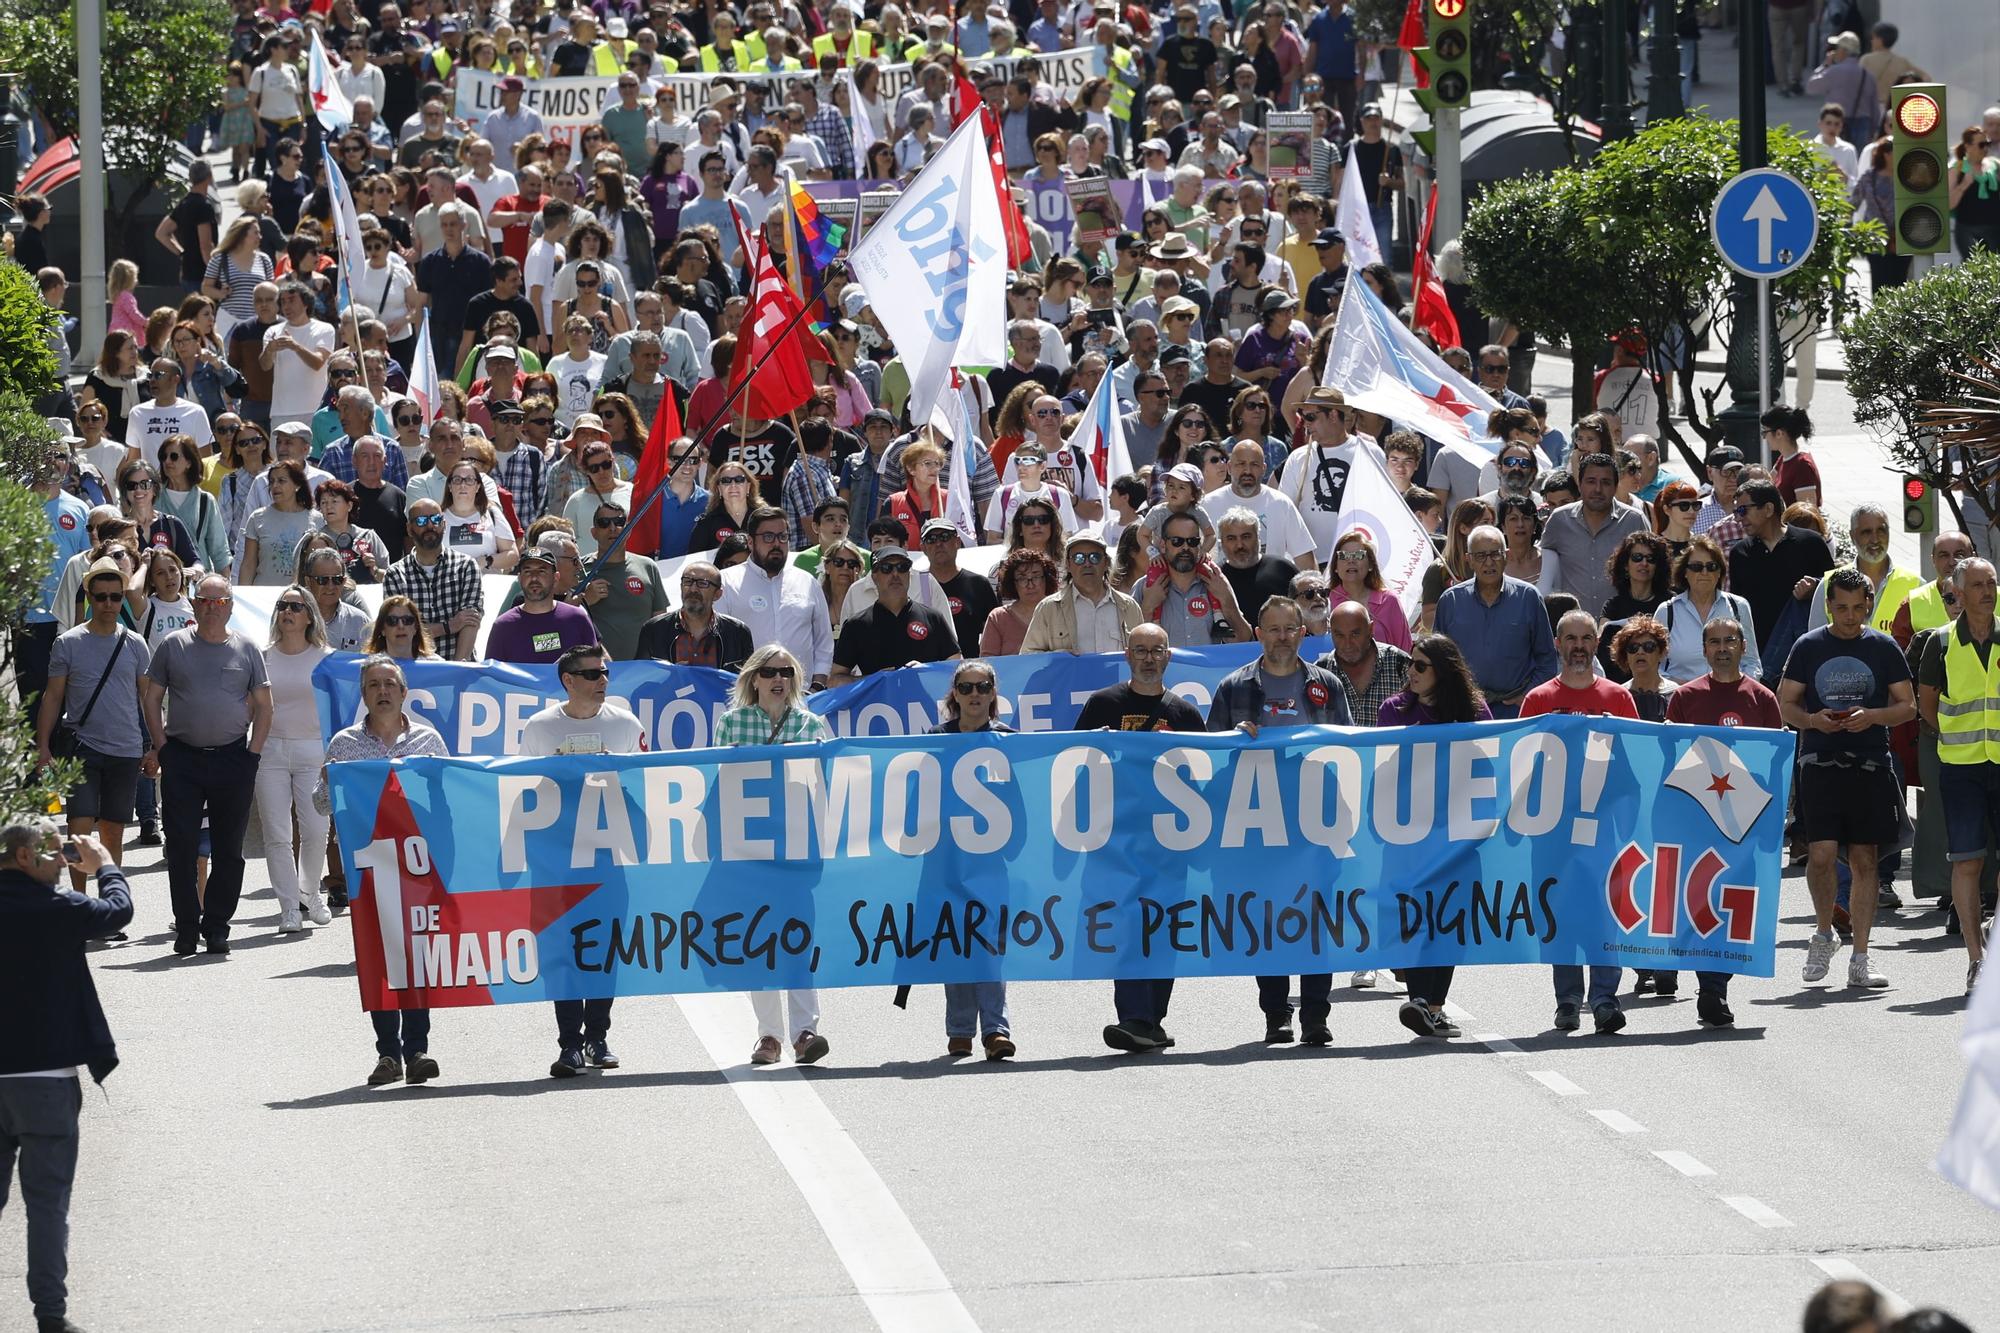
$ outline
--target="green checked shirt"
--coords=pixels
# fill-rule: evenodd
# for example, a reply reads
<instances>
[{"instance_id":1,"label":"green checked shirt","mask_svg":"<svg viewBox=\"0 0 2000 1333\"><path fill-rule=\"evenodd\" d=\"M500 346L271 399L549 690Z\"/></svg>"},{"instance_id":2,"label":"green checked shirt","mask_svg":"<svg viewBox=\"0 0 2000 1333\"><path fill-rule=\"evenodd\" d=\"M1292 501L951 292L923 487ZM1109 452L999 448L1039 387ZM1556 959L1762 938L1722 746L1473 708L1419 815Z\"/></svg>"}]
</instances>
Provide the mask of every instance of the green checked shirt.
<instances>
[{"instance_id":1,"label":"green checked shirt","mask_svg":"<svg viewBox=\"0 0 2000 1333\"><path fill-rule=\"evenodd\" d=\"M796 706L787 712L773 735L773 724L767 714L758 706L732 708L720 721L713 741L718 746L811 743L831 739L833 734L827 723L818 715Z\"/></svg>"}]
</instances>

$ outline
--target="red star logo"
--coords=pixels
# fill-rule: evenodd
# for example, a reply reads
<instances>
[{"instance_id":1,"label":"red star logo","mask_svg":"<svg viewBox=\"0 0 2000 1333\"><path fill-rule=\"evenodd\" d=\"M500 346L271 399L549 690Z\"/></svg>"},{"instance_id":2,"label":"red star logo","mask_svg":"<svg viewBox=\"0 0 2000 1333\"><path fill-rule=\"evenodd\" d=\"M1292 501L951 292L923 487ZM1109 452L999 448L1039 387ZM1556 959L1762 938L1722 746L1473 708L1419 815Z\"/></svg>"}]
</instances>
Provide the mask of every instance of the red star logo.
<instances>
[{"instance_id":1,"label":"red star logo","mask_svg":"<svg viewBox=\"0 0 2000 1333\"><path fill-rule=\"evenodd\" d=\"M1712 774L1712 780L1707 790L1720 794L1733 791L1733 786L1726 774Z\"/></svg>"},{"instance_id":2,"label":"red star logo","mask_svg":"<svg viewBox=\"0 0 2000 1333\"><path fill-rule=\"evenodd\" d=\"M311 93L311 98L315 109L323 109L327 104L328 100L328 94L323 91L315 91Z\"/></svg>"}]
</instances>

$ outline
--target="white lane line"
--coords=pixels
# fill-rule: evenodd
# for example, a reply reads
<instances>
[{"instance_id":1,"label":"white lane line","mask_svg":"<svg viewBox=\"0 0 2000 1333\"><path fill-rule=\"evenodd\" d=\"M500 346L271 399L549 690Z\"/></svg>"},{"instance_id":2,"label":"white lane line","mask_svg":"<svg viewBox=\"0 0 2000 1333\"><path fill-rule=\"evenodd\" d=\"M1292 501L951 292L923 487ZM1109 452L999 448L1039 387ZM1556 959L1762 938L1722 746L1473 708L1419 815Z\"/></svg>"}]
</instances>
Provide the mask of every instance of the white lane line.
<instances>
[{"instance_id":1,"label":"white lane line","mask_svg":"<svg viewBox=\"0 0 2000 1333\"><path fill-rule=\"evenodd\" d=\"M1645 1127L1616 1109L1592 1109L1588 1113L1614 1132L1622 1134L1646 1133Z\"/></svg>"},{"instance_id":2,"label":"white lane line","mask_svg":"<svg viewBox=\"0 0 2000 1333\"><path fill-rule=\"evenodd\" d=\"M1560 1074L1553 1071L1528 1071L1530 1077L1558 1096L1569 1097L1585 1095L1584 1090Z\"/></svg>"},{"instance_id":3,"label":"white lane line","mask_svg":"<svg viewBox=\"0 0 2000 1333\"><path fill-rule=\"evenodd\" d=\"M1456 1022L1463 1025L1473 1022L1476 1018L1470 1011L1466 1010L1454 1002L1447 1000L1443 1007L1445 1013Z\"/></svg>"},{"instance_id":4,"label":"white lane line","mask_svg":"<svg viewBox=\"0 0 2000 1333\"><path fill-rule=\"evenodd\" d=\"M1655 1150L1653 1155L1686 1177L1699 1177L1712 1176L1716 1174L1714 1170L1685 1151L1677 1150Z\"/></svg>"},{"instance_id":5,"label":"white lane line","mask_svg":"<svg viewBox=\"0 0 2000 1333\"><path fill-rule=\"evenodd\" d=\"M739 995L692 995L676 997L691 1027L798 1188L878 1325L887 1333L977 1333L977 1325L895 1198L855 1143L807 1081L793 1069L753 1071L746 1062L755 1028L747 999Z\"/></svg>"},{"instance_id":6,"label":"white lane line","mask_svg":"<svg viewBox=\"0 0 2000 1333\"><path fill-rule=\"evenodd\" d=\"M1908 1301L1895 1292L1883 1286L1848 1259L1839 1255L1813 1255L1807 1257L1814 1266L1831 1280L1860 1282L1875 1288L1889 1306L1892 1316L1899 1317L1912 1308Z\"/></svg>"},{"instance_id":7,"label":"white lane line","mask_svg":"<svg viewBox=\"0 0 2000 1333\"><path fill-rule=\"evenodd\" d=\"M1768 1229L1792 1227L1793 1223L1756 1198L1748 1196L1722 1196L1722 1201L1747 1219L1760 1227Z\"/></svg>"},{"instance_id":8,"label":"white lane line","mask_svg":"<svg viewBox=\"0 0 2000 1333\"><path fill-rule=\"evenodd\" d=\"M1524 1052L1514 1043L1497 1033L1478 1033L1472 1038L1485 1046L1494 1054L1504 1057L1519 1058L1524 1056Z\"/></svg>"}]
</instances>

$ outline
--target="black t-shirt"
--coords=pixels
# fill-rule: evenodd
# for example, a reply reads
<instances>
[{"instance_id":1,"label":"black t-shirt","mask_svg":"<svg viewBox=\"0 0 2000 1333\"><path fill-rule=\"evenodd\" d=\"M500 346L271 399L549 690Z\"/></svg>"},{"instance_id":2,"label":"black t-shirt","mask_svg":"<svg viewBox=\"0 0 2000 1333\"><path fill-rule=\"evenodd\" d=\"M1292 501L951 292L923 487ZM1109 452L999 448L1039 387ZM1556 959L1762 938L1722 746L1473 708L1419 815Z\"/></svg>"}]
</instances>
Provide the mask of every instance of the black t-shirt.
<instances>
[{"instance_id":1,"label":"black t-shirt","mask_svg":"<svg viewBox=\"0 0 2000 1333\"><path fill-rule=\"evenodd\" d=\"M1803 685L1801 704L1807 713L1888 707L1892 685L1912 679L1906 657L1887 634L1865 627L1854 639L1840 639L1826 625L1802 635L1792 646L1784 667L1783 679ZM1856 733L1808 731L1800 732L1805 761L1882 760L1889 756L1889 729L1876 725Z\"/></svg>"},{"instance_id":2,"label":"black t-shirt","mask_svg":"<svg viewBox=\"0 0 2000 1333\"><path fill-rule=\"evenodd\" d=\"M900 612L892 612L878 602L844 621L835 643L833 663L862 675L901 667L913 661L927 663L947 660L958 652L958 645L951 621L920 602L909 601Z\"/></svg>"},{"instance_id":3,"label":"black t-shirt","mask_svg":"<svg viewBox=\"0 0 2000 1333\"><path fill-rule=\"evenodd\" d=\"M211 228L210 244L215 244L221 233L219 212L212 198L206 193L189 192L174 208L171 214L176 230L176 238L181 245L180 270L183 283L200 284L207 264L201 253L199 228L204 224Z\"/></svg>"},{"instance_id":4,"label":"black t-shirt","mask_svg":"<svg viewBox=\"0 0 2000 1333\"><path fill-rule=\"evenodd\" d=\"M1347 163L1348 169L1360 168L1367 198L1371 205L1386 202L1394 186L1382 186L1378 178L1385 170L1393 177L1401 174L1404 168L1403 157L1399 149L1385 138L1372 144L1357 137L1351 144Z\"/></svg>"},{"instance_id":5,"label":"black t-shirt","mask_svg":"<svg viewBox=\"0 0 2000 1333\"><path fill-rule=\"evenodd\" d=\"M491 289L474 297L467 303L463 328L474 331L476 337L483 339L485 323L493 314L503 311L513 314L520 323L522 340L540 337L541 329L533 305L523 294L510 298L498 298Z\"/></svg>"},{"instance_id":6,"label":"black t-shirt","mask_svg":"<svg viewBox=\"0 0 2000 1333\"><path fill-rule=\"evenodd\" d=\"M379 490L372 491L357 481L351 483L356 499L351 521L353 526L371 529L382 539L393 562L404 558L406 543L406 495L402 489L385 481Z\"/></svg>"},{"instance_id":7,"label":"black t-shirt","mask_svg":"<svg viewBox=\"0 0 2000 1333\"><path fill-rule=\"evenodd\" d=\"M556 48L550 59L551 72L558 76L573 77L582 76L590 72L594 57L590 48L571 38L566 38Z\"/></svg>"},{"instance_id":8,"label":"black t-shirt","mask_svg":"<svg viewBox=\"0 0 2000 1333\"><path fill-rule=\"evenodd\" d=\"M1224 439L1229 433L1230 410L1238 393L1250 387L1248 381L1232 375L1230 381L1217 386L1204 375L1197 379L1191 380L1180 396L1181 405L1193 404L1200 406L1207 415L1210 425L1210 438Z\"/></svg>"},{"instance_id":9,"label":"black t-shirt","mask_svg":"<svg viewBox=\"0 0 2000 1333\"><path fill-rule=\"evenodd\" d=\"M709 464L711 469L726 461L739 461L755 478L764 501L775 506L782 506L782 479L792 460L797 440L788 426L775 421L749 436L739 436L733 426L718 430L712 438L709 449Z\"/></svg>"},{"instance_id":10,"label":"black t-shirt","mask_svg":"<svg viewBox=\"0 0 2000 1333\"><path fill-rule=\"evenodd\" d=\"M422 64L401 59L391 59L378 66L384 76L384 95L381 106L377 108L378 118L387 124L394 134L416 110ZM423 40L414 33L400 30L394 33L378 31L369 39L369 49L372 56L388 56L422 48Z\"/></svg>"},{"instance_id":11,"label":"black t-shirt","mask_svg":"<svg viewBox=\"0 0 2000 1333\"><path fill-rule=\"evenodd\" d=\"M1038 383L1052 395L1059 395L1060 375L1053 367L1045 363L1039 363L1030 370L1022 371L1011 362L987 375L987 383L992 394L993 410L997 417L998 410L1010 393L1021 384L1032 381Z\"/></svg>"},{"instance_id":12,"label":"black t-shirt","mask_svg":"<svg viewBox=\"0 0 2000 1333\"><path fill-rule=\"evenodd\" d=\"M1202 732L1206 730L1205 720L1195 707L1170 689L1159 695L1141 694L1126 682L1094 692L1086 701L1077 719L1075 730L1158 731Z\"/></svg>"},{"instance_id":13,"label":"black t-shirt","mask_svg":"<svg viewBox=\"0 0 2000 1333\"><path fill-rule=\"evenodd\" d=\"M1799 578L1821 576L1833 567L1834 561L1825 539L1811 529L1789 525L1776 544L1768 548L1760 540L1747 536L1732 546L1729 553L1729 589L1749 602L1760 650L1769 644Z\"/></svg>"},{"instance_id":14,"label":"black t-shirt","mask_svg":"<svg viewBox=\"0 0 2000 1333\"><path fill-rule=\"evenodd\" d=\"M1222 566L1223 573L1230 583L1244 617L1254 627L1264 602L1274 596L1289 595L1292 581L1298 572L1296 566L1284 559L1265 556L1254 565L1240 568L1226 562Z\"/></svg>"},{"instance_id":15,"label":"black t-shirt","mask_svg":"<svg viewBox=\"0 0 2000 1333\"><path fill-rule=\"evenodd\" d=\"M1317 318L1324 318L1332 313L1343 292L1347 271L1344 267L1331 272L1323 271L1311 279L1308 285L1304 303L1307 313Z\"/></svg>"},{"instance_id":16,"label":"black t-shirt","mask_svg":"<svg viewBox=\"0 0 2000 1333\"><path fill-rule=\"evenodd\" d=\"M965 657L979 656L979 639L989 614L999 605L999 598L989 578L962 569L949 580L940 580L940 585L948 597L956 636Z\"/></svg>"},{"instance_id":17,"label":"black t-shirt","mask_svg":"<svg viewBox=\"0 0 2000 1333\"><path fill-rule=\"evenodd\" d=\"M1190 100L1196 91L1206 86L1209 69L1217 62L1220 53L1214 43L1202 36L1186 37L1176 35L1165 41L1158 54L1165 80L1184 104Z\"/></svg>"},{"instance_id":18,"label":"black t-shirt","mask_svg":"<svg viewBox=\"0 0 2000 1333\"><path fill-rule=\"evenodd\" d=\"M288 181L279 173L273 173L267 181L271 215L281 230L288 236L296 230L306 200L312 191L312 181L302 170Z\"/></svg>"}]
</instances>

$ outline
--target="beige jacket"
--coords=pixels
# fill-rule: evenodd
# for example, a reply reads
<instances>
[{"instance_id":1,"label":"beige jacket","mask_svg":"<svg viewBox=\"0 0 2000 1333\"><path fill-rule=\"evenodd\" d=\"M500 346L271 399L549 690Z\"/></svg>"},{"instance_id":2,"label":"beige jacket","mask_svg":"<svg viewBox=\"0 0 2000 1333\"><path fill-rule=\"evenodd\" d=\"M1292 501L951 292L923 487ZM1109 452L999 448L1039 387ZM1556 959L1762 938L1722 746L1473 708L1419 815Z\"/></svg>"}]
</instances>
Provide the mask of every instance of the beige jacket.
<instances>
[{"instance_id":1,"label":"beige jacket","mask_svg":"<svg viewBox=\"0 0 2000 1333\"><path fill-rule=\"evenodd\" d=\"M1077 619L1074 584L1067 584L1060 593L1045 599L1036 607L1021 648L1022 653L1077 651ZM1112 587L1107 592L1118 612L1121 641L1142 622L1142 614L1136 600Z\"/></svg>"}]
</instances>

